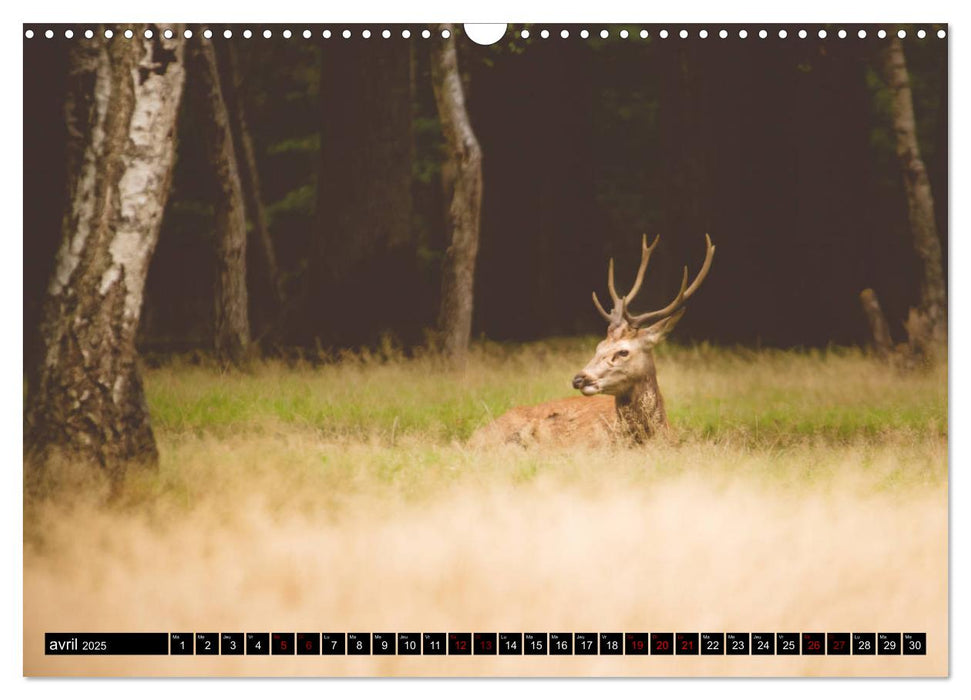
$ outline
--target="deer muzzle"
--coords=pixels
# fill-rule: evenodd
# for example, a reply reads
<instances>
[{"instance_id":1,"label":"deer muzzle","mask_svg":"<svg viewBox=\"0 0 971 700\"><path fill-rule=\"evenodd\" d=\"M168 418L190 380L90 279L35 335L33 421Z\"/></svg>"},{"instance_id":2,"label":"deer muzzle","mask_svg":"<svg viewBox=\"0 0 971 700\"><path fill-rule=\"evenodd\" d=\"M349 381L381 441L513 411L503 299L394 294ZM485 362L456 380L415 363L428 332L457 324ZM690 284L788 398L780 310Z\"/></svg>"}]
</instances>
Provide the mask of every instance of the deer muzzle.
<instances>
[{"instance_id":1,"label":"deer muzzle","mask_svg":"<svg viewBox=\"0 0 971 700\"><path fill-rule=\"evenodd\" d=\"M581 372L574 377L572 384L573 388L581 391L586 396L590 396L599 392L599 387L596 380L584 372Z\"/></svg>"}]
</instances>

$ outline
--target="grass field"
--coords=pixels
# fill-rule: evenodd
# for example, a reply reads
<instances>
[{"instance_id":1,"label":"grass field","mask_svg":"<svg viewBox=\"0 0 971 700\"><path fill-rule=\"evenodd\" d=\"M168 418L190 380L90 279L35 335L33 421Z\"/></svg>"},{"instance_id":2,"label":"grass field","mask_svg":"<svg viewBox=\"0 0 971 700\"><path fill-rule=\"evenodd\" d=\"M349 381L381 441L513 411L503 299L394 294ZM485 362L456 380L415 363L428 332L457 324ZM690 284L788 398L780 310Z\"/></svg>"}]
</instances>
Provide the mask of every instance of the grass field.
<instances>
[{"instance_id":1,"label":"grass field","mask_svg":"<svg viewBox=\"0 0 971 700\"><path fill-rule=\"evenodd\" d=\"M510 407L570 395L569 379L590 358L595 339L557 340L519 346L479 345L464 372L450 369L431 356L405 359L391 350L324 365L272 362L235 374L177 359L146 371L146 389L162 460L158 474L134 474L116 503L105 509L95 488L25 505L25 672L29 674L112 674L503 675L595 674L612 675L944 674L947 668L947 367L902 375L854 350L794 351L664 347L656 363L673 430L667 438L642 447L472 450L468 435ZM39 654L43 631L115 629L214 631L336 631L561 630L928 631L927 657L821 658L801 657L643 660L635 657L447 659L389 657L324 659L73 659Z\"/></svg>"}]
</instances>

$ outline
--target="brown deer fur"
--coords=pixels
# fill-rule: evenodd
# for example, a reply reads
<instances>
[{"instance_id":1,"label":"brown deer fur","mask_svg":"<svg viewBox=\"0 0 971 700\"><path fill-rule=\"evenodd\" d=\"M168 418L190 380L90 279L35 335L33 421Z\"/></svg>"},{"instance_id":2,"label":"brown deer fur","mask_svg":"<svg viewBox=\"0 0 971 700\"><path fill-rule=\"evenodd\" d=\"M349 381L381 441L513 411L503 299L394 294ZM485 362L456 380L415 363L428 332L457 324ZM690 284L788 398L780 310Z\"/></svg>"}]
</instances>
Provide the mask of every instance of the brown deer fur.
<instances>
[{"instance_id":1,"label":"brown deer fur","mask_svg":"<svg viewBox=\"0 0 971 700\"><path fill-rule=\"evenodd\" d=\"M607 314L594 293L594 304L609 324L606 338L598 344L593 358L573 379L573 386L584 396L559 399L536 405L513 408L474 434L472 446L508 443L524 446L537 443L564 446L577 444L600 445L618 440L641 443L669 428L663 398L658 385L653 350L671 331L683 315L685 302L697 289L709 271L715 248L706 236L707 246L705 262L691 286L687 286L687 267L678 296L666 308L634 316L628 311L628 304L640 289L650 256L658 240L648 247L645 239L642 243L642 259L636 280L629 293L623 298L615 292L613 277L613 259L609 265L608 286L615 306Z\"/></svg>"}]
</instances>

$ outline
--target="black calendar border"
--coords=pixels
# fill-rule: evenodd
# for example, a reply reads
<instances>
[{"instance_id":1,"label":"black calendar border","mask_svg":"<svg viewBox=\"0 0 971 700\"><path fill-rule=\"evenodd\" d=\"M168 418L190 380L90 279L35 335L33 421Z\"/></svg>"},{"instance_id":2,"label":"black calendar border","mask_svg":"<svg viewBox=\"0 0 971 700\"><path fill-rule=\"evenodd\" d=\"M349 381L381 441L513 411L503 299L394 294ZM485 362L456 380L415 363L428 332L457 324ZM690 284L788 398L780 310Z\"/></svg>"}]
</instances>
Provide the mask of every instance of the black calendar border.
<instances>
[{"instance_id":1,"label":"black calendar border","mask_svg":"<svg viewBox=\"0 0 971 700\"><path fill-rule=\"evenodd\" d=\"M719 656L927 656L927 632L664 632L480 632L69 632L45 632L45 656L65 655L248 656L463 656L476 657L502 655L531 656ZM752 651L753 640L771 640L769 648ZM584 643L583 652L577 653L578 638ZM230 649L228 640L237 640ZM615 647L604 647L612 641Z\"/></svg>"}]
</instances>

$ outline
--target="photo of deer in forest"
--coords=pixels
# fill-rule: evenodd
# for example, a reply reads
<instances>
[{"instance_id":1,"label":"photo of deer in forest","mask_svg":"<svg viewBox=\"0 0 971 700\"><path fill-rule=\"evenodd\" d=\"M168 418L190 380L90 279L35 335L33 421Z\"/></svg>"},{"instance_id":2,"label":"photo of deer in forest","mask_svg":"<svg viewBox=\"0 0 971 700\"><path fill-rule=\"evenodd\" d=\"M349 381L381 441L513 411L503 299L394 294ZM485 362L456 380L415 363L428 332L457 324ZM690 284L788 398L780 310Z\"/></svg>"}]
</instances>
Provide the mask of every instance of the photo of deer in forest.
<instances>
[{"instance_id":1,"label":"photo of deer in forest","mask_svg":"<svg viewBox=\"0 0 971 700\"><path fill-rule=\"evenodd\" d=\"M35 676L947 676L948 672L948 25L508 25L500 41L481 46L458 25L117 25L24 25L24 675ZM427 654L52 655L44 652L45 634L56 632L309 633L579 632L926 633L920 653L848 655Z\"/></svg>"}]
</instances>

